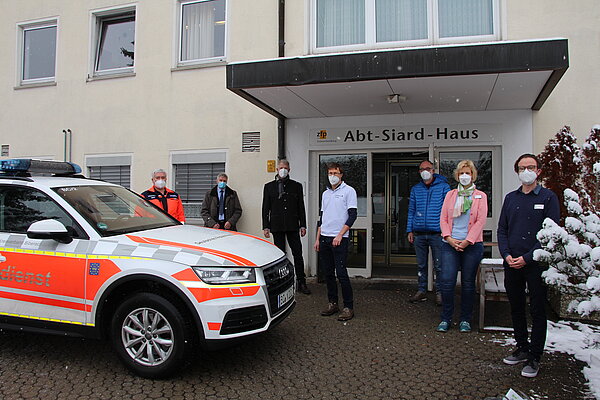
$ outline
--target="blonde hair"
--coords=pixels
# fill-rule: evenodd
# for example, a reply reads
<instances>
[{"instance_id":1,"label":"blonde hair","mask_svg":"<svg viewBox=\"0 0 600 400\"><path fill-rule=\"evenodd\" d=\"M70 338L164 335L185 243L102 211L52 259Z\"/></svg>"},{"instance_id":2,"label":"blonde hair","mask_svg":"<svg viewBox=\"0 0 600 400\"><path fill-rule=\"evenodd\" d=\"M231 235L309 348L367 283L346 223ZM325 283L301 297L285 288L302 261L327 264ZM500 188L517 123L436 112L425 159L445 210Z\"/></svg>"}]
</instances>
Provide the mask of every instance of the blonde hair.
<instances>
[{"instance_id":1,"label":"blonde hair","mask_svg":"<svg viewBox=\"0 0 600 400\"><path fill-rule=\"evenodd\" d=\"M472 182L476 181L477 177L477 170L472 160L463 160L458 163L456 168L454 171L454 177L456 181L459 181L459 176L460 170L464 168L464 167L468 167L471 171L472 175Z\"/></svg>"}]
</instances>

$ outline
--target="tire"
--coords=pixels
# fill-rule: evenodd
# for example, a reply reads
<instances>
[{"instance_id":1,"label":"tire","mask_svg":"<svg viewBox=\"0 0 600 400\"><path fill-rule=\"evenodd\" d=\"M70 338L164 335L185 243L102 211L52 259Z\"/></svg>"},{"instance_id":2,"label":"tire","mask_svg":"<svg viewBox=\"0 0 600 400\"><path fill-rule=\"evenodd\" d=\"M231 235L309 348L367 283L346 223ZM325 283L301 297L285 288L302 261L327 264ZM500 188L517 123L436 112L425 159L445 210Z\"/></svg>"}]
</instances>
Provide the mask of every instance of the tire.
<instances>
[{"instance_id":1,"label":"tire","mask_svg":"<svg viewBox=\"0 0 600 400\"><path fill-rule=\"evenodd\" d=\"M193 343L192 336L181 312L168 300L156 294L150 293L137 293L126 299L117 309L113 317L111 327L111 338L112 344L118 356L128 369L141 377L155 379L165 378L172 375L184 366L189 344Z\"/></svg>"}]
</instances>

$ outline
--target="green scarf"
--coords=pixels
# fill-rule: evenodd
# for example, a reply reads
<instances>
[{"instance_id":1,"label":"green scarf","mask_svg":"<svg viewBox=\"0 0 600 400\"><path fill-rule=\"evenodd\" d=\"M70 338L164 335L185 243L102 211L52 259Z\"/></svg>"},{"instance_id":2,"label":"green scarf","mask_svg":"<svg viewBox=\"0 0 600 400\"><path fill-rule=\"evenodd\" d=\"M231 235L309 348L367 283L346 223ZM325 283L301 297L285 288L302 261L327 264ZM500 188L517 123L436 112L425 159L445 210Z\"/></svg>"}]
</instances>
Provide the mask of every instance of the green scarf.
<instances>
[{"instance_id":1,"label":"green scarf","mask_svg":"<svg viewBox=\"0 0 600 400\"><path fill-rule=\"evenodd\" d=\"M457 217L467 212L471 208L472 204L472 196L475 189L475 185L473 184L468 188L464 188L459 182L457 189L458 193L457 194L457 201L456 201L453 213L453 217Z\"/></svg>"}]
</instances>

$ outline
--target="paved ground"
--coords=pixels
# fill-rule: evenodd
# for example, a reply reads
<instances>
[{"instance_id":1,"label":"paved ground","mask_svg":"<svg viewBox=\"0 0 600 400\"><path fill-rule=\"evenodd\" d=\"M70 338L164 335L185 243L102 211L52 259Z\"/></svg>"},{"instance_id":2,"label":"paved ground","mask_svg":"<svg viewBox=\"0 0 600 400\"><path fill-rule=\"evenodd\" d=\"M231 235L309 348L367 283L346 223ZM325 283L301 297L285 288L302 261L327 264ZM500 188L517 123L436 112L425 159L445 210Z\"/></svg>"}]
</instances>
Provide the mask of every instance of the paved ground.
<instances>
[{"instance_id":1,"label":"paved ground","mask_svg":"<svg viewBox=\"0 0 600 400\"><path fill-rule=\"evenodd\" d=\"M312 296L298 295L298 305L292 315L274 330L231 349L202 355L174 379L162 381L145 380L131 375L121 366L108 343L63 337L5 332L0 333L0 399L40 398L47 399L263 399L482 399L503 395L510 387L519 390L537 399L584 399L585 384L581 372L583 364L561 354L547 356L537 379L528 379L520 377L520 368L503 365L500 360L510 349L492 341L505 335L485 333L460 334L455 327L447 334L435 333L439 310L431 301L413 306L404 300L413 293L413 285L358 280L354 282L357 317L345 324L332 317L320 317L319 312L326 301L324 284L311 283ZM490 317L505 314L507 305L499 304L496 311L490 307Z\"/></svg>"}]
</instances>

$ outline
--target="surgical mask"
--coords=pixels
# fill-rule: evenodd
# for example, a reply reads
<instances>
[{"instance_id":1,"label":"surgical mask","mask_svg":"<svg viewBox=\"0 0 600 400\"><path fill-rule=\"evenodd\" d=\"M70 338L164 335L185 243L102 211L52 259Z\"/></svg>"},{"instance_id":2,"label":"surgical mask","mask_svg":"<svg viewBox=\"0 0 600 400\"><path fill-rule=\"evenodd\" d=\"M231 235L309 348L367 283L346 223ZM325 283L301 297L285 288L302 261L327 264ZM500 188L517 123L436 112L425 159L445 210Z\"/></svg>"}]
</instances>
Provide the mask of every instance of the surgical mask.
<instances>
[{"instance_id":1,"label":"surgical mask","mask_svg":"<svg viewBox=\"0 0 600 400\"><path fill-rule=\"evenodd\" d=\"M328 178L331 185L333 186L337 185L340 181L340 178L336 175L329 175Z\"/></svg>"},{"instance_id":2,"label":"surgical mask","mask_svg":"<svg viewBox=\"0 0 600 400\"><path fill-rule=\"evenodd\" d=\"M459 176L459 180L461 184L461 185L465 186L470 184L472 179L471 175L466 174L462 174Z\"/></svg>"},{"instance_id":3,"label":"surgical mask","mask_svg":"<svg viewBox=\"0 0 600 400\"><path fill-rule=\"evenodd\" d=\"M154 182L154 186L158 189L163 189L166 185L166 180L159 179Z\"/></svg>"},{"instance_id":4,"label":"surgical mask","mask_svg":"<svg viewBox=\"0 0 600 400\"><path fill-rule=\"evenodd\" d=\"M537 173L535 171L531 171L527 169L525 169L525 170L519 173L518 175L521 182L526 185L530 185L532 184L536 181L537 177Z\"/></svg>"},{"instance_id":5,"label":"surgical mask","mask_svg":"<svg viewBox=\"0 0 600 400\"><path fill-rule=\"evenodd\" d=\"M430 171L424 170L420 172L420 175L423 180L426 181L430 180L432 176L432 173Z\"/></svg>"},{"instance_id":6,"label":"surgical mask","mask_svg":"<svg viewBox=\"0 0 600 400\"><path fill-rule=\"evenodd\" d=\"M227 183L223 181L219 181L221 182L218 182L218 188L223 189L225 189L227 185Z\"/></svg>"},{"instance_id":7,"label":"surgical mask","mask_svg":"<svg viewBox=\"0 0 600 400\"><path fill-rule=\"evenodd\" d=\"M287 177L289 173L289 171L285 168L280 168L278 172L279 177L283 179Z\"/></svg>"}]
</instances>

